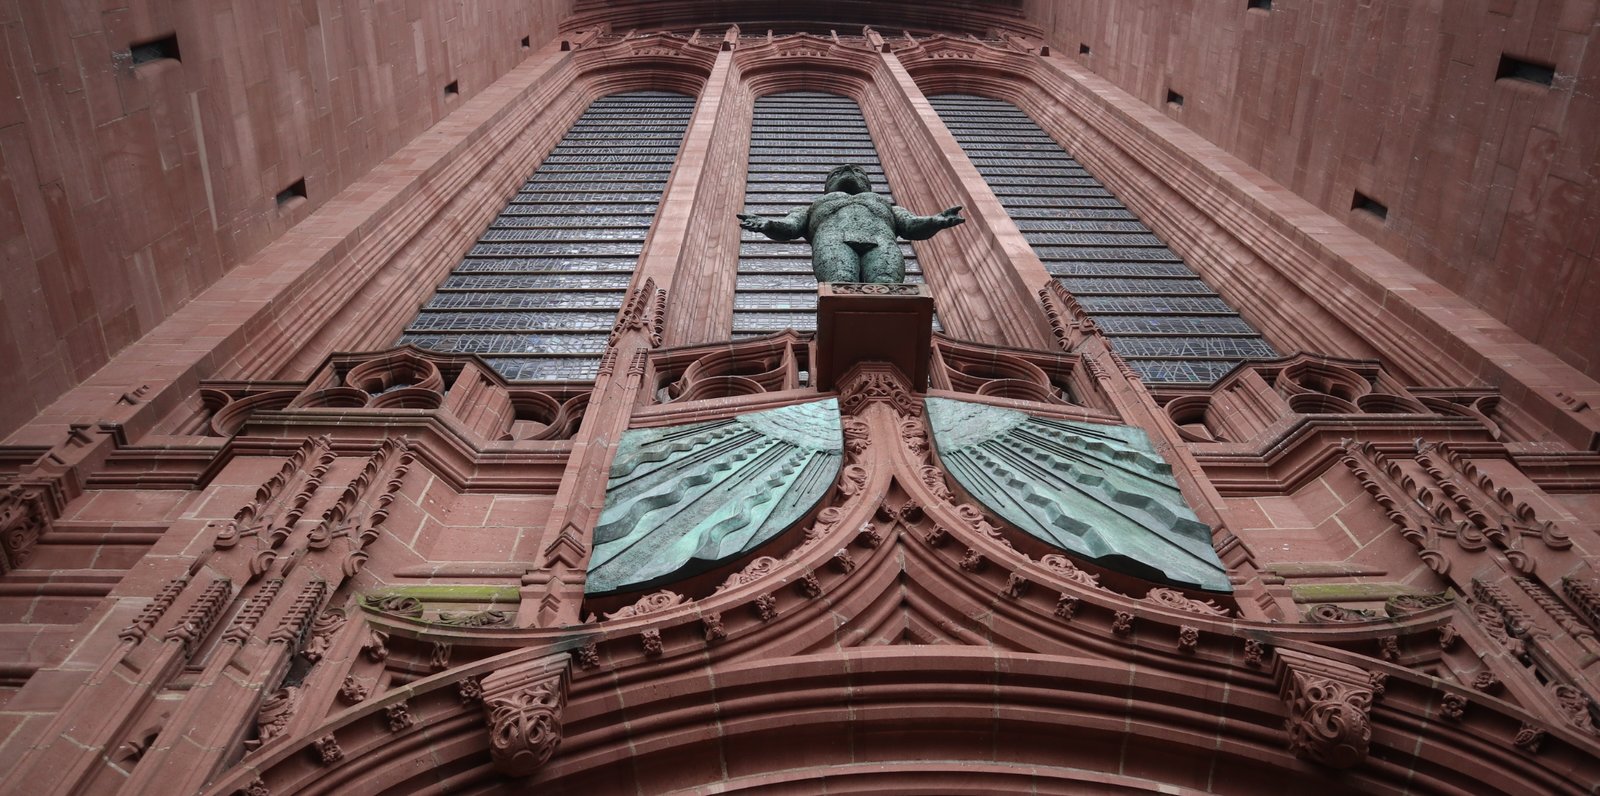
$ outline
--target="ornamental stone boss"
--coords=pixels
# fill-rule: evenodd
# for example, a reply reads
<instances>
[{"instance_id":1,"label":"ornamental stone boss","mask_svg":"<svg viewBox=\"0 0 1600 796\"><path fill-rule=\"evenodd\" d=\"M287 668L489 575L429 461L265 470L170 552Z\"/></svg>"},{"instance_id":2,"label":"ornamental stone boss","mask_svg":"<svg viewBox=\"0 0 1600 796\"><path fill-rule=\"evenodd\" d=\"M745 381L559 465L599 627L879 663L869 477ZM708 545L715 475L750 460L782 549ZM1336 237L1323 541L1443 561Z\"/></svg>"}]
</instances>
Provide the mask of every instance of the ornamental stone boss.
<instances>
[{"instance_id":1,"label":"ornamental stone boss","mask_svg":"<svg viewBox=\"0 0 1600 796\"><path fill-rule=\"evenodd\" d=\"M859 282L897 284L905 281L904 259L895 237L923 241L939 231L965 222L957 205L932 216L917 216L873 192L869 176L858 166L846 165L833 168L825 183L825 193L806 208L798 209L781 218L772 219L750 214L738 214L742 227L781 242L803 237L811 243L814 273L819 282Z\"/></svg>"}]
</instances>

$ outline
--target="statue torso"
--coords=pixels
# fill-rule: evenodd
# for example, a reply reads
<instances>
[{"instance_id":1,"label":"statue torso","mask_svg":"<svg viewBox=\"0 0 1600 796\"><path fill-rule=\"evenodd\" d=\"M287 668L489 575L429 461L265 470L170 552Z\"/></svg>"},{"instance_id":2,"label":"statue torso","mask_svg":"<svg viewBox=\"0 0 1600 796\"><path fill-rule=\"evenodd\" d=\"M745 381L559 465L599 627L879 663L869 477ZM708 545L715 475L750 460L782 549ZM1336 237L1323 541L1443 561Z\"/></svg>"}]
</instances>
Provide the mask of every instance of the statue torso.
<instances>
[{"instance_id":1,"label":"statue torso","mask_svg":"<svg viewBox=\"0 0 1600 796\"><path fill-rule=\"evenodd\" d=\"M894 226L892 206L883 196L868 192L853 194L841 192L826 193L814 201L810 211L807 237L812 238L820 229L839 230L846 240L854 242L877 242L885 231L892 239Z\"/></svg>"}]
</instances>

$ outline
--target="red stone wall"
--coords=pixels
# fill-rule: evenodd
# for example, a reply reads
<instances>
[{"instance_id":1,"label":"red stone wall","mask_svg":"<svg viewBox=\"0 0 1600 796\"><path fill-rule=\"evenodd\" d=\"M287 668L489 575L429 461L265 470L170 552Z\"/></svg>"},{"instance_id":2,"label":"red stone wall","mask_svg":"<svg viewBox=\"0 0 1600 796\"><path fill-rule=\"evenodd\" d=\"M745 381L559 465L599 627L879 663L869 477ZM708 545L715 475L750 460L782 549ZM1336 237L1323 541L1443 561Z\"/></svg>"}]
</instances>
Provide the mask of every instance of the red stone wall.
<instances>
[{"instance_id":1,"label":"red stone wall","mask_svg":"<svg viewBox=\"0 0 1600 796\"><path fill-rule=\"evenodd\" d=\"M511 0L408 3L349 0L315 3L237 3L224 0L145 0L99 5L31 1L0 6L0 312L0 371L14 375L0 408L0 432L11 431L209 285L548 41L571 0ZM180 59L132 64L130 45L176 32ZM275 195L303 177L308 198L280 204ZM460 94L447 97L444 87L453 80Z\"/></svg>"},{"instance_id":2,"label":"red stone wall","mask_svg":"<svg viewBox=\"0 0 1600 796\"><path fill-rule=\"evenodd\" d=\"M1478 0L1443 3L1353 3L1342 0L1274 0L1271 11L1247 10L1246 3L1190 0L1029 0L1029 16L1046 30L1045 42L1210 139L1590 375L1600 374L1599 285L1595 265L1600 199L1600 49L1595 48L1596 3L1591 0ZM1556 65L1553 88L1496 79L1501 53ZM1387 221L1351 208L1356 190L1388 206ZM1181 109L1167 103L1169 89L1184 96Z\"/></svg>"}]
</instances>

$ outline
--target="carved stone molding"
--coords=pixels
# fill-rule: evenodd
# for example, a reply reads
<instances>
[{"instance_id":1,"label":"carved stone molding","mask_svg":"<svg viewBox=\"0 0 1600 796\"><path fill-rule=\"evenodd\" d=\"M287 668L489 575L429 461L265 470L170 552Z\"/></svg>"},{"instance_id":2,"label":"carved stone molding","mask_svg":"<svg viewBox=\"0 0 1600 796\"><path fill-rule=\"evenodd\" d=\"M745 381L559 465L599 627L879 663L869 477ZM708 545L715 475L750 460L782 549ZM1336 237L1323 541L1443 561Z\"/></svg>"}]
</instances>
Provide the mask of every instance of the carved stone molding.
<instances>
[{"instance_id":1,"label":"carved stone molding","mask_svg":"<svg viewBox=\"0 0 1600 796\"><path fill-rule=\"evenodd\" d=\"M0 491L0 574L13 571L27 564L39 539L48 527L51 519L48 503L41 489L17 484L12 484Z\"/></svg>"},{"instance_id":2,"label":"carved stone molding","mask_svg":"<svg viewBox=\"0 0 1600 796\"><path fill-rule=\"evenodd\" d=\"M142 641L150 630L173 604L190 581L190 576L185 574L177 578L166 580L153 599L143 607L133 622L119 632L119 638L123 641L134 645Z\"/></svg>"},{"instance_id":3,"label":"carved stone molding","mask_svg":"<svg viewBox=\"0 0 1600 796\"><path fill-rule=\"evenodd\" d=\"M922 406L913 395L911 385L899 370L885 363L868 362L858 365L840 379L839 410L846 416L860 415L865 407L873 403L886 403L902 416L921 416Z\"/></svg>"},{"instance_id":4,"label":"carved stone molding","mask_svg":"<svg viewBox=\"0 0 1600 796\"><path fill-rule=\"evenodd\" d=\"M1293 650L1279 649L1276 656L1275 676L1283 699L1290 711L1286 724L1290 749L1298 756L1335 768L1352 768L1367 758L1371 736L1370 710L1374 695L1369 673L1357 667Z\"/></svg>"},{"instance_id":5,"label":"carved stone molding","mask_svg":"<svg viewBox=\"0 0 1600 796\"><path fill-rule=\"evenodd\" d=\"M1230 615L1229 611L1210 600L1203 600L1192 598L1176 590L1163 587L1154 587L1146 594L1145 601L1173 609L1212 617L1226 617Z\"/></svg>"},{"instance_id":6,"label":"carved stone molding","mask_svg":"<svg viewBox=\"0 0 1600 796\"><path fill-rule=\"evenodd\" d=\"M1321 624L1334 624L1369 621L1379 618L1375 611L1368 609L1354 609L1330 603L1316 604L1305 612L1305 618L1307 622Z\"/></svg>"},{"instance_id":7,"label":"carved stone molding","mask_svg":"<svg viewBox=\"0 0 1600 796\"><path fill-rule=\"evenodd\" d=\"M252 749L266 743L281 734L288 725L298 705L298 689L294 687L286 687L275 692L263 700L257 712L256 721L259 737L252 743L246 743L247 748Z\"/></svg>"},{"instance_id":8,"label":"carved stone molding","mask_svg":"<svg viewBox=\"0 0 1600 796\"><path fill-rule=\"evenodd\" d=\"M490 734L490 750L495 767L504 774L520 777L532 774L550 759L562 738L562 716L566 701L571 662L569 656L563 653L498 670L484 677L482 683L483 703Z\"/></svg>"},{"instance_id":9,"label":"carved stone molding","mask_svg":"<svg viewBox=\"0 0 1600 796\"><path fill-rule=\"evenodd\" d=\"M648 594L640 598L636 602L617 611L605 614L603 618L607 621L632 618L673 608L686 603L686 597L668 589ZM590 621L595 621L592 616Z\"/></svg>"},{"instance_id":10,"label":"carved stone molding","mask_svg":"<svg viewBox=\"0 0 1600 796\"><path fill-rule=\"evenodd\" d=\"M192 655L202 642L210 633L225 607L227 600L232 594L232 583L224 577L213 580L195 601L188 608L176 624L165 633L163 640L181 642L185 656Z\"/></svg>"}]
</instances>

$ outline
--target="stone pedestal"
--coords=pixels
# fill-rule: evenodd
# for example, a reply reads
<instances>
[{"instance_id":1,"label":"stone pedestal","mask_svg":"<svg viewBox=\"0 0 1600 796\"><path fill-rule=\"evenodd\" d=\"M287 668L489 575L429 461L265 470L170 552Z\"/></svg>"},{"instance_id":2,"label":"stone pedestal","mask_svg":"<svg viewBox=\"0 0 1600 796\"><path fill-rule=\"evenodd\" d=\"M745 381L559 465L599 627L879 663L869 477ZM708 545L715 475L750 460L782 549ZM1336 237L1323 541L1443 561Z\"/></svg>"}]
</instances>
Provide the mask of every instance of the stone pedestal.
<instances>
[{"instance_id":1,"label":"stone pedestal","mask_svg":"<svg viewBox=\"0 0 1600 796\"><path fill-rule=\"evenodd\" d=\"M877 361L891 363L911 380L913 390L924 391L928 384L933 298L924 284L821 283L818 287L816 361L812 368L813 382L819 390L836 390L836 380L861 361Z\"/></svg>"}]
</instances>

